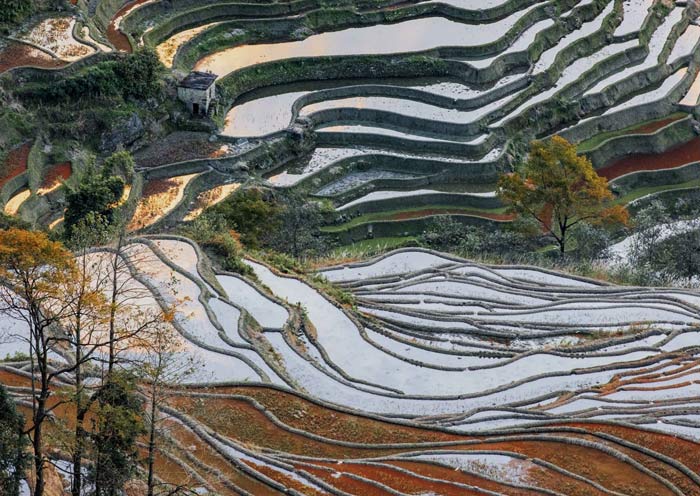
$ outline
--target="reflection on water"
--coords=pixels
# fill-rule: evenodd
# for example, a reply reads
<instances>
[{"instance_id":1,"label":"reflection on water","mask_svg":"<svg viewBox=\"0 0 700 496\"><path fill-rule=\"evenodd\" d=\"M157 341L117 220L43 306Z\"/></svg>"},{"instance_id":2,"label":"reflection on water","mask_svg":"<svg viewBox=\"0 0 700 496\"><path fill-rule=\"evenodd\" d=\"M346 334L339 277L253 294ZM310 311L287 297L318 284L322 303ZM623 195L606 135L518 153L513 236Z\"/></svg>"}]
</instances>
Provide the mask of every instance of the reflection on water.
<instances>
[{"instance_id":1,"label":"reflection on water","mask_svg":"<svg viewBox=\"0 0 700 496\"><path fill-rule=\"evenodd\" d=\"M210 23L177 33L165 41L159 44L156 48L157 53L162 63L168 68L172 68L173 62L176 54L179 48L186 43L191 40L196 36L208 29L219 24L220 23Z\"/></svg>"},{"instance_id":2,"label":"reflection on water","mask_svg":"<svg viewBox=\"0 0 700 496\"><path fill-rule=\"evenodd\" d=\"M263 136L286 128L292 120L292 105L298 98L310 92L306 91L296 91L259 98L234 106L228 114L222 134L234 137L254 137Z\"/></svg>"},{"instance_id":3,"label":"reflection on water","mask_svg":"<svg viewBox=\"0 0 700 496\"><path fill-rule=\"evenodd\" d=\"M279 187L290 187L313 174L335 164L341 160L353 158L357 159L364 156L377 155L396 158L427 160L443 163L444 165L485 163L496 160L504 150L500 148L494 148L479 160L466 160L462 158L443 155L425 154L395 151L372 147L357 146L341 148L316 148L307 162L298 169L286 169L268 178L269 183Z\"/></svg>"},{"instance_id":4,"label":"reflection on water","mask_svg":"<svg viewBox=\"0 0 700 496\"><path fill-rule=\"evenodd\" d=\"M471 110L460 110L441 107L407 99L388 97L354 97L329 100L308 105L301 110L300 115L308 115L325 110L345 108L367 109L397 113L407 117L424 119L457 124L469 124L501 107L518 95L507 95L499 100Z\"/></svg>"},{"instance_id":5,"label":"reflection on water","mask_svg":"<svg viewBox=\"0 0 700 496\"><path fill-rule=\"evenodd\" d=\"M233 71L256 64L297 57L310 57L367 54L386 54L390 53L422 51L444 46L475 46L493 42L504 36L513 25L532 9L527 9L513 14L506 18L496 22L485 24L468 25L440 17L432 17L409 20L394 24L386 24L357 28L353 28L314 35L300 41L237 46L210 55L200 60L196 65L195 69L213 72L221 77Z\"/></svg>"},{"instance_id":6,"label":"reflection on water","mask_svg":"<svg viewBox=\"0 0 700 496\"><path fill-rule=\"evenodd\" d=\"M679 103L682 105L694 106L697 105L700 99L700 72L694 82L683 99Z\"/></svg>"},{"instance_id":7,"label":"reflection on water","mask_svg":"<svg viewBox=\"0 0 700 496\"><path fill-rule=\"evenodd\" d=\"M466 100L484 96L488 92L495 90L522 78L523 74L516 73L503 78L488 88L476 88L468 86L461 82L440 80L433 78L408 79L358 80L342 80L302 83L265 88L245 95L228 113L222 134L234 137L261 137L287 128L293 119L292 106L296 100L311 92L337 87L348 86L360 87L365 84L395 86L403 87L458 100ZM389 110L400 112L403 102L399 99L394 99L395 106Z\"/></svg>"}]
</instances>

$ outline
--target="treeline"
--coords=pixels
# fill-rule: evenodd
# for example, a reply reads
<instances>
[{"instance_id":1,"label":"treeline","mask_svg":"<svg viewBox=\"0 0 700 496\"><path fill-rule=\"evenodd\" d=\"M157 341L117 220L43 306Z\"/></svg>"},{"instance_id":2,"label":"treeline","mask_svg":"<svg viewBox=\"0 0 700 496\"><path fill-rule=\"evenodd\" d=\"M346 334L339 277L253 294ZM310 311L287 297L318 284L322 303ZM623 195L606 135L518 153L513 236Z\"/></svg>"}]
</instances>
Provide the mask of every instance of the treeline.
<instances>
[{"instance_id":1,"label":"treeline","mask_svg":"<svg viewBox=\"0 0 700 496\"><path fill-rule=\"evenodd\" d=\"M251 275L251 268L242 262L243 249L260 253L282 270L298 267L301 260L326 255L331 247L328 238L321 233L321 228L333 214L333 208L320 202L308 201L299 193L254 187L238 191L222 202L205 210L201 216L180 229L180 233L196 241L226 270Z\"/></svg>"},{"instance_id":2,"label":"treeline","mask_svg":"<svg viewBox=\"0 0 700 496\"><path fill-rule=\"evenodd\" d=\"M93 99L132 99L142 100L158 96L161 90L161 77L163 68L156 53L151 49L143 48L131 54L119 55L116 60L104 60L88 67L72 75L47 83L30 83L16 90L16 95L24 100L46 103L78 102L86 98Z\"/></svg>"},{"instance_id":3,"label":"treeline","mask_svg":"<svg viewBox=\"0 0 700 496\"><path fill-rule=\"evenodd\" d=\"M32 8L32 0L0 0L0 23L13 23L19 21L31 12Z\"/></svg>"}]
</instances>

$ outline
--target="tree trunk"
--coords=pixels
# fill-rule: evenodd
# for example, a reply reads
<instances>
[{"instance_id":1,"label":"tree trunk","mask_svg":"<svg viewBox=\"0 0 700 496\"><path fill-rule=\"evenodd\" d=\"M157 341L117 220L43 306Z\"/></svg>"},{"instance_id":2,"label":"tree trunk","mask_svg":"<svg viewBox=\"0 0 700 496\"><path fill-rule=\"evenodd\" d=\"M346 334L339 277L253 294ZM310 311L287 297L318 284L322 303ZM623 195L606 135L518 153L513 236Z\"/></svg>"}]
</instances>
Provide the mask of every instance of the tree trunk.
<instances>
[{"instance_id":1,"label":"tree trunk","mask_svg":"<svg viewBox=\"0 0 700 496\"><path fill-rule=\"evenodd\" d=\"M42 370L42 379L41 388L37 402L37 408L33 419L34 425L32 442L34 454L35 474L36 482L33 496L43 496L45 483L44 476L44 455L43 446L42 427L46 409L46 403L48 396L48 383L45 370Z\"/></svg>"},{"instance_id":2,"label":"tree trunk","mask_svg":"<svg viewBox=\"0 0 700 496\"><path fill-rule=\"evenodd\" d=\"M120 235L118 247L113 259L112 266L112 291L110 305L109 330L108 376L111 376L113 370L115 359L115 342L116 338L115 333L116 309L118 286L117 275L118 277L118 267L119 253L121 248L122 239Z\"/></svg>"},{"instance_id":3,"label":"tree trunk","mask_svg":"<svg viewBox=\"0 0 700 496\"><path fill-rule=\"evenodd\" d=\"M561 233L559 241L560 251L560 255L565 255L566 237L567 225L561 225L560 223L560 233Z\"/></svg>"},{"instance_id":4,"label":"tree trunk","mask_svg":"<svg viewBox=\"0 0 700 496\"><path fill-rule=\"evenodd\" d=\"M157 413L156 406L156 385L155 381L152 388L151 407L151 416L148 451L148 482L147 480L148 491L147 496L153 496L154 492L154 467L156 443L156 417Z\"/></svg>"},{"instance_id":5,"label":"tree trunk","mask_svg":"<svg viewBox=\"0 0 700 496\"><path fill-rule=\"evenodd\" d=\"M80 496L82 491L82 461L84 450L84 446L85 432L83 427L84 423L84 414L79 413L79 414L76 418L77 423L75 433L75 447L73 455L73 475L71 495L74 496Z\"/></svg>"},{"instance_id":6,"label":"tree trunk","mask_svg":"<svg viewBox=\"0 0 700 496\"><path fill-rule=\"evenodd\" d=\"M80 318L78 315L75 348L75 357L76 363L75 376L76 410L75 445L73 455L73 469L71 489L72 496L81 496L82 474L82 460L84 448L84 430L83 428L85 415L82 398L82 369L81 364L83 359L81 345Z\"/></svg>"},{"instance_id":7,"label":"tree trunk","mask_svg":"<svg viewBox=\"0 0 700 496\"><path fill-rule=\"evenodd\" d=\"M34 427L33 443L35 472L35 486L33 496L43 496L44 492L43 451L41 425L39 424Z\"/></svg>"}]
</instances>

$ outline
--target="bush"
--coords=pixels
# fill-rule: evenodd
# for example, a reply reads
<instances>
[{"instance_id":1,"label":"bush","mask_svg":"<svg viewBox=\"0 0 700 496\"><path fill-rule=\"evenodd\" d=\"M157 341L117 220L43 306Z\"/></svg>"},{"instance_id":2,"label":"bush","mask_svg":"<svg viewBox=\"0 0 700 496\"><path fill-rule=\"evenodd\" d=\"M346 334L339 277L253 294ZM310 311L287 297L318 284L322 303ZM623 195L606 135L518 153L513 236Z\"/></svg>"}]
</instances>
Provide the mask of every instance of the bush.
<instances>
[{"instance_id":1,"label":"bush","mask_svg":"<svg viewBox=\"0 0 700 496\"><path fill-rule=\"evenodd\" d=\"M243 249L238 233L232 230L226 230L226 220L220 215L211 214L201 216L185 226L179 231L185 236L196 242L216 260L224 270L248 276L254 275L252 268L243 262Z\"/></svg>"},{"instance_id":2,"label":"bush","mask_svg":"<svg viewBox=\"0 0 700 496\"><path fill-rule=\"evenodd\" d=\"M114 213L125 189L125 183L124 179L113 174L112 165L108 165L98 172L94 165L88 166L81 177L77 186L73 187L67 186L66 199L67 206L65 216L64 225L66 236L70 239L74 227L82 220L93 214L105 220L108 226L114 222ZM113 160L120 161L121 157ZM114 156L107 160L109 161L114 158Z\"/></svg>"},{"instance_id":3,"label":"bush","mask_svg":"<svg viewBox=\"0 0 700 496\"><path fill-rule=\"evenodd\" d=\"M317 256L322 255L328 250L328 244L322 235L320 229L323 224L324 216L324 210L318 202L307 202L301 195L292 193L279 198L277 204L279 209L277 222L278 228L267 233L264 240L266 245L273 250L290 255L297 258L309 256Z\"/></svg>"},{"instance_id":4,"label":"bush","mask_svg":"<svg viewBox=\"0 0 700 496\"><path fill-rule=\"evenodd\" d=\"M450 217L441 216L436 218L419 238L419 242L423 245L436 250L453 252L468 258L480 258L486 255L490 258L494 257L509 259L516 255L520 255L533 249L534 245L529 237L520 232L506 229L501 230L463 224Z\"/></svg>"},{"instance_id":5,"label":"bush","mask_svg":"<svg viewBox=\"0 0 700 496\"><path fill-rule=\"evenodd\" d=\"M279 217L280 211L279 207L275 202L271 192L256 188L250 188L238 192L219 204L208 210L206 214L218 216L228 228L234 228L240 235L241 242L247 247L255 249L263 247L263 240L270 232L279 228Z\"/></svg>"},{"instance_id":6,"label":"bush","mask_svg":"<svg viewBox=\"0 0 700 496\"><path fill-rule=\"evenodd\" d=\"M577 259L583 261L589 261L601 259L607 259L610 255L609 248L612 243L611 239L611 235L608 230L588 224L579 224L572 232L572 237L576 245L576 249L572 256Z\"/></svg>"},{"instance_id":7,"label":"bush","mask_svg":"<svg viewBox=\"0 0 700 496\"><path fill-rule=\"evenodd\" d=\"M161 90L161 84L160 79L164 69L155 50L148 48L141 48L125 58L121 59L115 68L115 74L119 77L119 82L124 98L134 98L139 100L146 99L158 96Z\"/></svg>"},{"instance_id":8,"label":"bush","mask_svg":"<svg viewBox=\"0 0 700 496\"><path fill-rule=\"evenodd\" d=\"M19 21L25 16L29 14L32 9L32 0L0 0L0 23L13 23Z\"/></svg>"},{"instance_id":9,"label":"bush","mask_svg":"<svg viewBox=\"0 0 700 496\"><path fill-rule=\"evenodd\" d=\"M75 75L49 83L29 84L19 90L18 94L25 98L39 100L51 105L56 102L72 102L84 99L130 99L143 100L158 96L161 91L161 76L164 71L156 53L151 49L143 48L131 54L122 55L116 60L103 61L88 67Z\"/></svg>"},{"instance_id":10,"label":"bush","mask_svg":"<svg viewBox=\"0 0 700 496\"><path fill-rule=\"evenodd\" d=\"M27 467L28 457L25 448L27 444L27 437L23 434L24 428L24 418L17 410L13 400L2 385L0 385L0 494L11 496L19 495L19 485L24 476L24 471Z\"/></svg>"}]
</instances>

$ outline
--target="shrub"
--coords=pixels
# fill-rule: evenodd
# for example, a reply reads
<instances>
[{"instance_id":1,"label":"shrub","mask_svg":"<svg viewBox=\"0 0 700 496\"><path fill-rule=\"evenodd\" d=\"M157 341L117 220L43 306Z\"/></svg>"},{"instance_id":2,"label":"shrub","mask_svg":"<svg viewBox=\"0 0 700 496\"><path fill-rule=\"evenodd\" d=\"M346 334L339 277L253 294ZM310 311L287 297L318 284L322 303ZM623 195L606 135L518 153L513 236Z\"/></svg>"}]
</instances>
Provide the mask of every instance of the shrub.
<instances>
[{"instance_id":1,"label":"shrub","mask_svg":"<svg viewBox=\"0 0 700 496\"><path fill-rule=\"evenodd\" d=\"M50 83L29 84L19 90L18 94L25 98L39 100L46 103L81 101L83 99L116 99L120 98L142 100L158 96L161 91L161 76L164 71L156 53L151 49L143 48L131 54L122 55L116 60L106 60L90 66L76 74Z\"/></svg>"},{"instance_id":2,"label":"shrub","mask_svg":"<svg viewBox=\"0 0 700 496\"><path fill-rule=\"evenodd\" d=\"M506 229L491 229L463 224L450 217L442 216L436 218L419 238L420 243L430 248L442 251L450 251L469 258L482 258L485 254L490 258L496 257L507 259L533 249L534 245L531 238L518 231Z\"/></svg>"},{"instance_id":3,"label":"shrub","mask_svg":"<svg viewBox=\"0 0 700 496\"><path fill-rule=\"evenodd\" d=\"M161 90L161 76L164 69L155 51L149 48L141 48L129 56L121 59L116 66L114 72L118 76L120 87L125 98L145 99L155 97L159 95Z\"/></svg>"},{"instance_id":4,"label":"shrub","mask_svg":"<svg viewBox=\"0 0 700 496\"><path fill-rule=\"evenodd\" d=\"M94 214L105 220L108 225L112 224L117 205L123 194L126 182L120 177L112 174L112 166L103 167L99 173L95 165L89 165L82 175L77 186L73 187L67 186L66 201L67 206L65 214L64 226L67 237L71 237L73 228L90 214ZM114 161L122 160L118 158Z\"/></svg>"},{"instance_id":5,"label":"shrub","mask_svg":"<svg viewBox=\"0 0 700 496\"><path fill-rule=\"evenodd\" d=\"M0 23L13 23L18 21L28 14L29 14L32 9L32 0L0 0Z\"/></svg>"},{"instance_id":6,"label":"shrub","mask_svg":"<svg viewBox=\"0 0 700 496\"><path fill-rule=\"evenodd\" d=\"M28 443L24 430L24 418L16 409L14 401L9 395L4 387L0 384L0 494L11 496L19 494L19 485L24 475L24 471L28 464L28 457L25 448Z\"/></svg>"},{"instance_id":7,"label":"shrub","mask_svg":"<svg viewBox=\"0 0 700 496\"><path fill-rule=\"evenodd\" d=\"M224 220L227 226L236 230L240 235L241 241L246 247L256 249L262 247L264 238L271 232L279 228L279 219L280 209L273 199L271 192L256 188L250 188L238 192L208 211Z\"/></svg>"},{"instance_id":8,"label":"shrub","mask_svg":"<svg viewBox=\"0 0 700 496\"><path fill-rule=\"evenodd\" d=\"M239 234L235 231L226 229L226 221L221 215L211 214L201 216L180 229L181 234L190 238L196 242L216 260L224 270L252 277L253 272L252 268L243 262L244 253Z\"/></svg>"}]
</instances>

